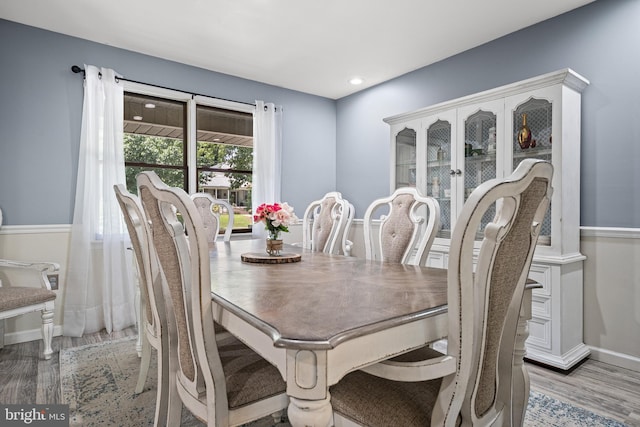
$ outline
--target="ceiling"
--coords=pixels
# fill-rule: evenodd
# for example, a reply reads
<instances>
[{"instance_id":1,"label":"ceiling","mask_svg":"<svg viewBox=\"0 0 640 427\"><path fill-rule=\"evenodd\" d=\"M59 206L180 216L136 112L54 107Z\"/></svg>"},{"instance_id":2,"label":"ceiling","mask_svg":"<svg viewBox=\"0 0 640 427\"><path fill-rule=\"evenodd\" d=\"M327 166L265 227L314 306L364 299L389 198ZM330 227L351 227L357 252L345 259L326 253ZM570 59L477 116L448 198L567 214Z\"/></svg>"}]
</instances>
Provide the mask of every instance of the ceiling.
<instances>
[{"instance_id":1,"label":"ceiling","mask_svg":"<svg viewBox=\"0 0 640 427\"><path fill-rule=\"evenodd\" d=\"M0 0L0 18L194 66L311 94L337 99L433 63L531 25L587 4L595 0L392 0L109 0ZM363 77L364 83L357 87L347 81L355 76Z\"/></svg>"}]
</instances>

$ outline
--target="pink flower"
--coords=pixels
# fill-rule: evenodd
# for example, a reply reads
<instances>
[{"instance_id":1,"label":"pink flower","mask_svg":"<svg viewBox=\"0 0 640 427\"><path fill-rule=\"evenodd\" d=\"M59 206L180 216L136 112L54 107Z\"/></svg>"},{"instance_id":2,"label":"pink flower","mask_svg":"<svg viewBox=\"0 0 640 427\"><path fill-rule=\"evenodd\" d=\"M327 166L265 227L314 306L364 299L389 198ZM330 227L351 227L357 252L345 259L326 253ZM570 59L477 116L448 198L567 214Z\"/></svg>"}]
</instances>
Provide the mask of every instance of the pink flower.
<instances>
[{"instance_id":1,"label":"pink flower","mask_svg":"<svg viewBox=\"0 0 640 427\"><path fill-rule=\"evenodd\" d=\"M257 208L253 217L254 223L263 222L265 223L265 227L272 236L276 236L281 232L288 232L288 226L298 221L298 219L294 213L294 209L285 202L281 204L278 203L270 204L263 203Z\"/></svg>"}]
</instances>

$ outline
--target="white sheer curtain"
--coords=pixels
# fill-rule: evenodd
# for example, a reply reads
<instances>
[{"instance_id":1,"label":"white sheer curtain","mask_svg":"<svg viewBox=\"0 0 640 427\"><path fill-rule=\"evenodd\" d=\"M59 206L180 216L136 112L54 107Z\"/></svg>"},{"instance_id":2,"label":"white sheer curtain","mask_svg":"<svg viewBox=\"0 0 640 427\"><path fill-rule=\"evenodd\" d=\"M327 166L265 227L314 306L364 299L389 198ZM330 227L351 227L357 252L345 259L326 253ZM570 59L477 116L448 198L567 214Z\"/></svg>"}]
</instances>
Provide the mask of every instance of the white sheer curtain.
<instances>
[{"instance_id":1,"label":"white sheer curtain","mask_svg":"<svg viewBox=\"0 0 640 427\"><path fill-rule=\"evenodd\" d=\"M260 204L265 203L281 202L281 158L282 136L282 107L256 100L256 107L254 119L254 149L252 195L252 207L254 213ZM260 238L267 237L263 226L254 226L252 232L253 237Z\"/></svg>"},{"instance_id":2,"label":"white sheer curtain","mask_svg":"<svg viewBox=\"0 0 640 427\"><path fill-rule=\"evenodd\" d=\"M127 250L128 240L120 210L113 189L113 184L125 182L123 141L123 86L116 81L116 74L114 70L85 65L84 95L82 124L74 215L71 235L69 263L64 300L64 335L77 336L98 331L104 328L109 332L123 329L135 323L134 286L132 279L132 262Z\"/></svg>"}]
</instances>

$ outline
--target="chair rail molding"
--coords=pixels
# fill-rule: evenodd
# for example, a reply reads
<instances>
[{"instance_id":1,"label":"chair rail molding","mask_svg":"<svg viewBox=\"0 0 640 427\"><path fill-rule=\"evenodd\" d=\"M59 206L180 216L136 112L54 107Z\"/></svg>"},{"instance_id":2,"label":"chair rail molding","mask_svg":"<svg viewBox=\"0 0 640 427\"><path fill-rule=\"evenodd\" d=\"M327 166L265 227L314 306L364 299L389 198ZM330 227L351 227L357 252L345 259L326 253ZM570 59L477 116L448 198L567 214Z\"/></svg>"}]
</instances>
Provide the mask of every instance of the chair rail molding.
<instances>
[{"instance_id":1,"label":"chair rail molding","mask_svg":"<svg viewBox=\"0 0 640 427\"><path fill-rule=\"evenodd\" d=\"M640 239L640 228L630 228L608 227L593 227L581 226L580 231L581 237L615 238L619 238Z\"/></svg>"},{"instance_id":2,"label":"chair rail molding","mask_svg":"<svg viewBox=\"0 0 640 427\"><path fill-rule=\"evenodd\" d=\"M54 224L55 225L3 225L0 229L0 235L34 234L57 233L70 233L72 225L70 224L62 224L58 225Z\"/></svg>"}]
</instances>

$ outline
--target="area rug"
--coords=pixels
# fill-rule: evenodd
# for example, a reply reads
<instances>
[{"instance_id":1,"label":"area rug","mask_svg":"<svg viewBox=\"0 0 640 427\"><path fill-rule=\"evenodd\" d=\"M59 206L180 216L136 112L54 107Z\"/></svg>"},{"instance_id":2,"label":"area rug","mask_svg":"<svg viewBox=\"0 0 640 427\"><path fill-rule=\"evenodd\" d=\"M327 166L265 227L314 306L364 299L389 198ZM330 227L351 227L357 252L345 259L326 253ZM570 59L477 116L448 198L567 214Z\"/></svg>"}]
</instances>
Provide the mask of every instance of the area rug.
<instances>
[{"instance_id":1,"label":"area rug","mask_svg":"<svg viewBox=\"0 0 640 427\"><path fill-rule=\"evenodd\" d=\"M135 347L136 341L135 336L122 339L68 349L60 351L60 370L62 403L70 404L70 425L87 427L98 426L152 426L155 406L155 385L157 370L154 356L143 393L135 394L134 390L137 380L140 363ZM532 390L525 418L525 427L624 427L624 424L603 417L586 410L537 392ZM204 425L192 416L187 409L183 409L182 427L200 427ZM271 416L245 425L249 427L265 427L274 425ZM290 425L285 420L277 427L286 427Z\"/></svg>"}]
</instances>

